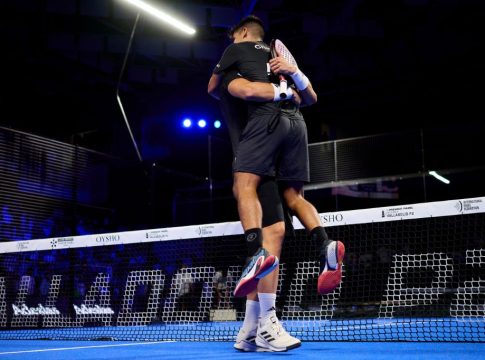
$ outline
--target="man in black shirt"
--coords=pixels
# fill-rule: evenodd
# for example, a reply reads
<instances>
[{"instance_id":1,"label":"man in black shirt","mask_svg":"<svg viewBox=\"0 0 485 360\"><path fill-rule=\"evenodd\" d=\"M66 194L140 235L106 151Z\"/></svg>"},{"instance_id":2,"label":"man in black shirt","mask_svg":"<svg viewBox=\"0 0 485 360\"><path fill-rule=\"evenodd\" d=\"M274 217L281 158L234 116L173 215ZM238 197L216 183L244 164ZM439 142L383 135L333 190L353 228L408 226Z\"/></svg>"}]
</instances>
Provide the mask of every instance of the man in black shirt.
<instances>
[{"instance_id":1,"label":"man in black shirt","mask_svg":"<svg viewBox=\"0 0 485 360\"><path fill-rule=\"evenodd\" d=\"M322 226L316 209L303 198L302 188L304 183L309 181L309 173L306 126L297 105L287 102L278 105L279 93L277 85L270 83L269 67L276 72L291 76L303 99L310 104L316 102L316 95L309 81L300 70L289 64L281 58L269 59L269 47L261 41L264 33L260 19L249 17L240 22L233 31L234 43L227 48L221 60L216 67L209 83L209 92L220 82L223 75L236 71L243 79L234 79L228 85L229 92L246 100L257 100L248 102L248 122L244 129L237 147L234 162L234 191L238 204L238 209L247 240L255 240L265 246L261 226L261 206L258 200L257 189L264 177L276 177L284 186L283 196L286 202L315 240L322 244L321 257L321 273L319 277L319 292L323 294L334 290L340 282L344 247L341 242L329 240ZM286 333L279 323L274 310L274 305L269 308L262 303L269 303L268 299L262 300L266 294L258 293L262 315L257 330L256 343L259 347L276 351L283 351L299 346L300 342ZM238 285L253 282L252 276L262 256L267 256L263 249L255 254L253 262L248 264ZM262 91L249 91L247 81L254 82L253 87Z\"/></svg>"},{"instance_id":2,"label":"man in black shirt","mask_svg":"<svg viewBox=\"0 0 485 360\"><path fill-rule=\"evenodd\" d=\"M254 286L247 289L246 311L243 325L240 330L234 348L243 351L261 351L263 348L256 346L256 340L258 321L261 312L260 305L269 297L269 305L265 305L265 308L271 308L275 303L279 271L275 259L279 258L285 234L285 220L291 217L284 211L277 183L273 177L264 177L257 189L258 197L260 201L263 215L262 220L263 247L267 252L265 262L271 264L269 273L258 282L248 284ZM234 72L225 75L223 80L219 87L217 97L220 101L220 107L230 136L234 154L236 154L241 135L247 123L248 106L247 102L230 95L227 89L228 84L239 76ZM251 257L261 244L252 241L249 251ZM300 344L299 339L294 339L293 344ZM295 101L300 101L299 97L295 94ZM287 223L291 228L291 218ZM285 348L289 346L286 341ZM257 285L257 291L253 290ZM261 264L260 269L265 266Z\"/></svg>"}]
</instances>

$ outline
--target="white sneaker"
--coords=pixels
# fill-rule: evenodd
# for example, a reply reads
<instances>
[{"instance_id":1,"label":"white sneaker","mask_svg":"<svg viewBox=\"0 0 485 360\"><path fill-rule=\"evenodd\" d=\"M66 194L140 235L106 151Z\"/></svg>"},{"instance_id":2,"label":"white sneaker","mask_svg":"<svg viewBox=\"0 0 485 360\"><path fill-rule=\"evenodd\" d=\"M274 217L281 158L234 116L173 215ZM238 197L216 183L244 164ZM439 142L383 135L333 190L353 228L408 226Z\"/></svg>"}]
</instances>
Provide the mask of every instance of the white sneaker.
<instances>
[{"instance_id":1,"label":"white sneaker","mask_svg":"<svg viewBox=\"0 0 485 360\"><path fill-rule=\"evenodd\" d=\"M250 330L243 328L240 329L236 339L236 343L234 344L234 348L240 351L249 352L267 352L272 350L260 347L256 344L257 326Z\"/></svg>"},{"instance_id":2,"label":"white sneaker","mask_svg":"<svg viewBox=\"0 0 485 360\"><path fill-rule=\"evenodd\" d=\"M275 315L269 315L266 319L262 319L258 327L256 339L256 345L262 348L277 352L287 351L301 346L301 341L287 333Z\"/></svg>"}]
</instances>

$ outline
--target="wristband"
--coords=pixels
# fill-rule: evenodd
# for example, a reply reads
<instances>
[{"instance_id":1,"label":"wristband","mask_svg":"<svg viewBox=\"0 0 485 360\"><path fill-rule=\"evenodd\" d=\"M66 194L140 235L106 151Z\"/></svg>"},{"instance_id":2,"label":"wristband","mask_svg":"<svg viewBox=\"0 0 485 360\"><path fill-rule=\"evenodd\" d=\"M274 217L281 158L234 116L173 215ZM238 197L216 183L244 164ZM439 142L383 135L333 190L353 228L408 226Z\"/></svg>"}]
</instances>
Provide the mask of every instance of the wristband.
<instances>
[{"instance_id":1,"label":"wristband","mask_svg":"<svg viewBox=\"0 0 485 360\"><path fill-rule=\"evenodd\" d=\"M293 74L291 74L291 76L294 82L297 89L301 91L307 88L309 84L309 79L300 71L302 70L296 70L298 71Z\"/></svg>"}]
</instances>

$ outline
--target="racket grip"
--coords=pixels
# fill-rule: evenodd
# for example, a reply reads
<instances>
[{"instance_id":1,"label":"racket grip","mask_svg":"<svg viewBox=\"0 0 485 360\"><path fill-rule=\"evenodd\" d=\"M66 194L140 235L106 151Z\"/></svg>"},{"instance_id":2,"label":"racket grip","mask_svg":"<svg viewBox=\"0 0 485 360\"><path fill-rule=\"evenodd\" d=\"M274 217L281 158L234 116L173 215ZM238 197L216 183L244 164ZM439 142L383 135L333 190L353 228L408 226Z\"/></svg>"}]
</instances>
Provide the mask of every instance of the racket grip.
<instances>
[{"instance_id":1,"label":"racket grip","mask_svg":"<svg viewBox=\"0 0 485 360\"><path fill-rule=\"evenodd\" d=\"M284 76L280 75L279 77L280 81L280 98L285 99L287 96L287 81Z\"/></svg>"}]
</instances>

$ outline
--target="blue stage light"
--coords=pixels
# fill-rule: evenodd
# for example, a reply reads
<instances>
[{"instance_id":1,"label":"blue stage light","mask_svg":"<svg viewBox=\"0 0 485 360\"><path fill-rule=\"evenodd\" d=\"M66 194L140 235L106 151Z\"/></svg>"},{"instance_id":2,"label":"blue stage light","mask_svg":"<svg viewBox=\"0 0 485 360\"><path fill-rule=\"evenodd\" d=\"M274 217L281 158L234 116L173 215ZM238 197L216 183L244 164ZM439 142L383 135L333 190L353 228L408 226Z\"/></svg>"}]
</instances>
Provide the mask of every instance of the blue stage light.
<instances>
[{"instance_id":1,"label":"blue stage light","mask_svg":"<svg viewBox=\"0 0 485 360\"><path fill-rule=\"evenodd\" d=\"M182 123L183 127L187 128L191 127L192 123L191 119L187 118L185 119L184 119Z\"/></svg>"},{"instance_id":2,"label":"blue stage light","mask_svg":"<svg viewBox=\"0 0 485 360\"><path fill-rule=\"evenodd\" d=\"M214 121L214 127L218 129L219 128L221 127L221 122L219 120L215 120L217 121Z\"/></svg>"},{"instance_id":3,"label":"blue stage light","mask_svg":"<svg viewBox=\"0 0 485 360\"><path fill-rule=\"evenodd\" d=\"M202 119L201 118L198 122L198 126L201 128L205 128L207 124L206 120Z\"/></svg>"}]
</instances>

